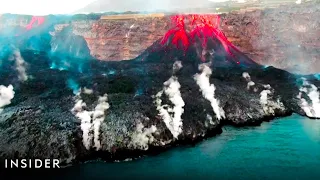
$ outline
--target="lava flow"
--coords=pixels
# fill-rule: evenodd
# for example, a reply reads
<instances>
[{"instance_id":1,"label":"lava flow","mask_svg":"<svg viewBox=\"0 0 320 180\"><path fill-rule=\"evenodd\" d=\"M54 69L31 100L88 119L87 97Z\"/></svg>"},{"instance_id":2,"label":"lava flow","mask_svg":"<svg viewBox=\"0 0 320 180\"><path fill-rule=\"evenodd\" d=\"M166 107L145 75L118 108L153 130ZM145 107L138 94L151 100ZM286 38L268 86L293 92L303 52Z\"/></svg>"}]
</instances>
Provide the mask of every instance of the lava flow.
<instances>
[{"instance_id":1,"label":"lava flow","mask_svg":"<svg viewBox=\"0 0 320 180\"><path fill-rule=\"evenodd\" d=\"M37 16L33 16L30 22L26 27L27 30L31 30L33 27L36 22L38 26L44 23L45 19L44 17Z\"/></svg>"},{"instance_id":2,"label":"lava flow","mask_svg":"<svg viewBox=\"0 0 320 180\"><path fill-rule=\"evenodd\" d=\"M31 20L26 26L24 30L16 34L15 36L20 36L27 31L31 30L32 28L33 30L35 23L38 26L42 25L44 23L45 19L44 17L38 16L33 16Z\"/></svg>"},{"instance_id":3,"label":"lava flow","mask_svg":"<svg viewBox=\"0 0 320 180\"><path fill-rule=\"evenodd\" d=\"M168 42L169 38L173 36L172 40L171 42L179 48L179 45L181 41L182 43L183 49L186 51L190 44L189 39L187 33L185 29L184 16L178 15L176 16L171 17L172 25L173 23L175 27L167 32L161 42L162 45L166 44Z\"/></svg>"},{"instance_id":4,"label":"lava flow","mask_svg":"<svg viewBox=\"0 0 320 180\"><path fill-rule=\"evenodd\" d=\"M222 45L224 49L228 54L228 55L233 56L232 51L231 53L230 47L238 51L236 47L231 44L227 39L223 33L219 30L220 18L218 15L201 15L193 14L191 15L181 15L171 16L171 20L174 26L174 27L167 32L161 42L162 45L168 44L170 37L172 39L170 42L174 45L179 49L183 49L185 52L189 47L189 46L199 40L201 41L202 48L207 51L207 44L209 39L217 39ZM187 27L185 24L185 21L189 23ZM188 31L187 29L191 29Z\"/></svg>"}]
</instances>

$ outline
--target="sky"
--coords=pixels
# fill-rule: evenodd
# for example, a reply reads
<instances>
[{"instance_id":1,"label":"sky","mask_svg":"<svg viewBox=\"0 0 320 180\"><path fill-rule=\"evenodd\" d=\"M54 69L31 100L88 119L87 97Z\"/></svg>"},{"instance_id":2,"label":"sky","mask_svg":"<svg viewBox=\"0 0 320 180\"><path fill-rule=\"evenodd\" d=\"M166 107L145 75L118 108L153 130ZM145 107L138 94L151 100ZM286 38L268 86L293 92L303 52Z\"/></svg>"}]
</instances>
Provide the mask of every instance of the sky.
<instances>
[{"instance_id":1,"label":"sky","mask_svg":"<svg viewBox=\"0 0 320 180\"><path fill-rule=\"evenodd\" d=\"M19 14L38 15L59 14L70 14L78 10L95 1L96 0L0 0L0 14L6 13ZM210 1L220 2L223 1L228 1L226 0L207 0ZM160 0L148 0L151 1L162 1ZM129 1L131 0L126 0Z\"/></svg>"},{"instance_id":2,"label":"sky","mask_svg":"<svg viewBox=\"0 0 320 180\"><path fill-rule=\"evenodd\" d=\"M6 13L19 14L39 15L56 14L68 14L73 12L81 8L96 0L0 0L0 14Z\"/></svg>"}]
</instances>

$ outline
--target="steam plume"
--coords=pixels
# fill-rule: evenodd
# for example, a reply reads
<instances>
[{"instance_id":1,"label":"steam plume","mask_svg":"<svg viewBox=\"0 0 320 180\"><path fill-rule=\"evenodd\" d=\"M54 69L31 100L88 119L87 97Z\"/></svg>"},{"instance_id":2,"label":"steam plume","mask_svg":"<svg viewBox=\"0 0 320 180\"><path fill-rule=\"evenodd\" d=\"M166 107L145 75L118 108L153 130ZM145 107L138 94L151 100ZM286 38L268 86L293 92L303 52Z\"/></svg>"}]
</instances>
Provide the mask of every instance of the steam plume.
<instances>
[{"instance_id":1,"label":"steam plume","mask_svg":"<svg viewBox=\"0 0 320 180\"><path fill-rule=\"evenodd\" d=\"M312 111L313 111L312 107L310 106L306 100L307 99L302 98L302 94L303 93L299 92L299 95L296 97L299 98L301 102L300 102L301 104L300 105L301 107L304 111L308 117L312 117L314 116Z\"/></svg>"},{"instance_id":2,"label":"steam plume","mask_svg":"<svg viewBox=\"0 0 320 180\"><path fill-rule=\"evenodd\" d=\"M203 72L200 74L196 74L194 77L198 85L199 86L203 96L205 98L210 102L214 112L219 120L223 118L225 118L225 114L224 110L220 107L219 106L219 102L215 97L215 88L214 84L210 84L209 77L211 76L212 72L212 71L209 66L208 66L205 64L200 64L199 66L199 70Z\"/></svg>"},{"instance_id":3,"label":"steam plume","mask_svg":"<svg viewBox=\"0 0 320 180\"><path fill-rule=\"evenodd\" d=\"M179 134L182 132L182 128L183 124L181 117L184 111L184 108L183 108L185 104L181 96L180 87L181 87L177 77L173 75L170 79L165 82L164 81L164 86L162 91L158 92L155 97L156 98L155 102L160 115L164 121L167 127L170 131L172 133L173 137L177 139ZM174 107L172 108L168 106L170 105L162 105L162 102L161 97L164 93L168 96L169 100L173 103ZM181 68L182 68L182 65L180 61L178 61L174 63L173 67L173 71L174 73ZM168 113L170 113L174 112L173 117Z\"/></svg>"},{"instance_id":4,"label":"steam plume","mask_svg":"<svg viewBox=\"0 0 320 180\"><path fill-rule=\"evenodd\" d=\"M109 110L109 105L107 102L108 98L106 93L104 96L99 97L98 102L98 103L93 111L90 111L84 110L87 106L85 102L81 99L81 92L77 94L77 100L75 105L72 110L71 110L73 114L81 120L81 128L83 132L83 143L87 150L91 149L92 143L92 139L93 141L93 145L98 151L101 147L101 145L99 137L100 137L100 127L105 118L105 113L108 108ZM92 90L90 89L85 88L84 92L85 94L92 93Z\"/></svg>"},{"instance_id":5,"label":"steam plume","mask_svg":"<svg viewBox=\"0 0 320 180\"><path fill-rule=\"evenodd\" d=\"M139 149L146 150L149 148L148 144L152 143L154 140L154 138L152 134L156 132L157 130L157 128L153 125L149 128L145 128L143 124L140 121L137 125L136 130L137 131L133 134L131 143L129 144L132 146Z\"/></svg>"},{"instance_id":6,"label":"steam plume","mask_svg":"<svg viewBox=\"0 0 320 180\"><path fill-rule=\"evenodd\" d=\"M264 112L267 114L274 114L274 110L273 109L268 107L268 95L272 93L271 92L270 90L263 90L260 94L260 103L263 108Z\"/></svg>"},{"instance_id":7,"label":"steam plume","mask_svg":"<svg viewBox=\"0 0 320 180\"><path fill-rule=\"evenodd\" d=\"M89 88L84 87L83 92L85 94L92 94L93 92L93 90L91 89L87 89Z\"/></svg>"},{"instance_id":8,"label":"steam plume","mask_svg":"<svg viewBox=\"0 0 320 180\"><path fill-rule=\"evenodd\" d=\"M67 85L71 90L72 88L73 92L75 95L78 94L78 93L80 89L79 85L74 79L70 78L67 80Z\"/></svg>"},{"instance_id":9,"label":"steam plume","mask_svg":"<svg viewBox=\"0 0 320 180\"><path fill-rule=\"evenodd\" d=\"M91 146L93 137L92 136L91 132L90 132L92 127L91 120L91 118L92 112L84 110L85 107L86 109L86 103L84 103L82 99L78 99L74 107L71 111L75 114L75 116L81 120L81 126L80 126L83 133L83 144L87 150L89 150ZM77 95L80 97L80 94Z\"/></svg>"},{"instance_id":10,"label":"steam plume","mask_svg":"<svg viewBox=\"0 0 320 180\"><path fill-rule=\"evenodd\" d=\"M250 90L251 87L255 85L256 84L252 81L250 76L249 73L245 72L242 74L243 79L244 77L248 83L247 85L247 89ZM255 88L254 91L257 91Z\"/></svg>"},{"instance_id":11,"label":"steam plume","mask_svg":"<svg viewBox=\"0 0 320 180\"><path fill-rule=\"evenodd\" d=\"M18 74L18 79L23 82L24 81L28 80L28 77L26 71L26 65L27 65L24 59L23 59L19 50L13 46L12 49L13 47L13 53L11 58L12 62L14 59L15 65L15 69L17 70Z\"/></svg>"},{"instance_id":12,"label":"steam plume","mask_svg":"<svg viewBox=\"0 0 320 180\"><path fill-rule=\"evenodd\" d=\"M307 116L316 118L320 118L320 104L319 93L318 89L315 85L310 83L304 78L302 78L303 84L304 85L300 88L300 92L298 96L296 97L299 98L301 101L301 107L305 112ZM309 97L311 101L311 105L305 100L307 99L302 98L302 93L306 93L308 97Z\"/></svg>"},{"instance_id":13,"label":"steam plume","mask_svg":"<svg viewBox=\"0 0 320 180\"><path fill-rule=\"evenodd\" d=\"M14 97L15 91L14 93L13 87L14 86L10 85L8 87L1 85L0 86L0 113L3 111L2 107L3 107L10 104L12 99L14 98Z\"/></svg>"},{"instance_id":14,"label":"steam plume","mask_svg":"<svg viewBox=\"0 0 320 180\"><path fill-rule=\"evenodd\" d=\"M108 98L106 93L104 96L99 97L97 106L96 106L94 111L92 120L93 118L94 136L94 146L98 151L101 147L100 140L99 141L100 133L100 127L102 122L104 121L105 117L105 113L108 108L109 110L109 105L107 102Z\"/></svg>"},{"instance_id":15,"label":"steam plume","mask_svg":"<svg viewBox=\"0 0 320 180\"><path fill-rule=\"evenodd\" d=\"M279 99L276 101L272 101L272 96L274 89L268 84L266 85L262 85L265 89L261 91L260 96L260 103L262 107L265 114L270 115L274 115L276 109L280 110L284 110L285 108L283 104Z\"/></svg>"}]
</instances>

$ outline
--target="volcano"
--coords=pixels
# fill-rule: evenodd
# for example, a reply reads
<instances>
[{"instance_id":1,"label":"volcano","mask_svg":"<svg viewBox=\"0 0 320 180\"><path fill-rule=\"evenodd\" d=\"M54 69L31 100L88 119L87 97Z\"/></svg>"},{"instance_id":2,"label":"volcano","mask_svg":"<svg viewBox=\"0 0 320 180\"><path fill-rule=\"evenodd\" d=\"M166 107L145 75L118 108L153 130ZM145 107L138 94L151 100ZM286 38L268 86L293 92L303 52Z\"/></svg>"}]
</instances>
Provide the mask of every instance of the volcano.
<instances>
[{"instance_id":1,"label":"volcano","mask_svg":"<svg viewBox=\"0 0 320 180\"><path fill-rule=\"evenodd\" d=\"M164 36L164 37L156 42L137 58L138 61L165 61L168 59L176 58L183 61L206 62L211 62L213 66L220 67L235 67L239 66L244 67L262 67L244 54L236 47L231 43L219 28L220 22L220 17L217 15L206 15L190 14L188 15L179 15L171 16L172 27Z\"/></svg>"},{"instance_id":2,"label":"volcano","mask_svg":"<svg viewBox=\"0 0 320 180\"><path fill-rule=\"evenodd\" d=\"M319 93L320 81L314 76L300 76L272 67L262 67L233 46L219 29L220 18L216 15L191 15L172 15L172 28L136 59L116 62L99 61L89 58L76 58L80 51L89 56L88 48L78 45L85 42L77 36L68 37L70 42L66 42L63 33L69 34L71 30L67 29L54 39L54 43L46 43L51 49L56 47L57 52L48 51L22 50L17 46L1 45L0 82L0 98L4 103L0 104L0 160L9 159L30 159L34 158L45 159L58 158L63 165L98 159L110 161L136 158L149 154L155 154L174 146L184 144L193 144L207 137L211 137L221 133L223 125L244 126L254 126L273 119L295 113L315 119L320 117ZM56 67L52 65L55 61L65 64L70 68ZM76 67L81 63L86 68L86 72ZM47 35L46 28L40 28L40 32Z\"/></svg>"}]
</instances>

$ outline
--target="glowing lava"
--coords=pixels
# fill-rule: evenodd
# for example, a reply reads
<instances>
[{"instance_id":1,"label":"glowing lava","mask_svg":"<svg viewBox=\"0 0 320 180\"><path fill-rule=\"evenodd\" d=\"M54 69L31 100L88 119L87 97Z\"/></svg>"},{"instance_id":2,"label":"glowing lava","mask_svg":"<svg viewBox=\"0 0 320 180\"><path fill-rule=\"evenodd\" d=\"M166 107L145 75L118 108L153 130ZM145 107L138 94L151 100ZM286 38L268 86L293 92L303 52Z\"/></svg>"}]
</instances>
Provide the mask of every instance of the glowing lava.
<instances>
[{"instance_id":1,"label":"glowing lava","mask_svg":"<svg viewBox=\"0 0 320 180\"><path fill-rule=\"evenodd\" d=\"M177 16L170 17L172 22L175 26L174 28L169 30L165 35L161 42L162 45L166 44L169 40L169 38L173 36L171 43L175 45L178 49L181 42L182 44L182 48L186 51L190 44L189 39L187 33L185 29L184 16L177 15Z\"/></svg>"},{"instance_id":2,"label":"glowing lava","mask_svg":"<svg viewBox=\"0 0 320 180\"><path fill-rule=\"evenodd\" d=\"M200 40L203 49L207 51L207 44L209 39L217 39L222 45L227 54L234 57L230 49L230 47L237 51L238 51L236 47L231 44L227 39L225 35L219 30L220 18L218 15L202 15L194 14L190 15L181 15L171 16L171 20L174 26L174 27L167 32L161 42L162 45L168 44L171 37L171 43L179 49L187 50L191 44L195 43L198 40ZM185 24L185 22L189 23L187 27ZM239 62L236 63L239 64Z\"/></svg>"},{"instance_id":3,"label":"glowing lava","mask_svg":"<svg viewBox=\"0 0 320 180\"><path fill-rule=\"evenodd\" d=\"M44 23L45 19L44 17L37 16L33 16L30 22L26 27L27 30L31 30L33 27L36 22L38 26Z\"/></svg>"}]
</instances>

